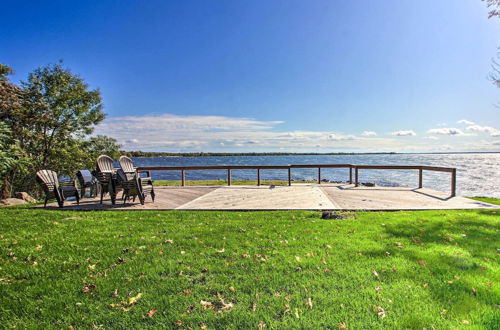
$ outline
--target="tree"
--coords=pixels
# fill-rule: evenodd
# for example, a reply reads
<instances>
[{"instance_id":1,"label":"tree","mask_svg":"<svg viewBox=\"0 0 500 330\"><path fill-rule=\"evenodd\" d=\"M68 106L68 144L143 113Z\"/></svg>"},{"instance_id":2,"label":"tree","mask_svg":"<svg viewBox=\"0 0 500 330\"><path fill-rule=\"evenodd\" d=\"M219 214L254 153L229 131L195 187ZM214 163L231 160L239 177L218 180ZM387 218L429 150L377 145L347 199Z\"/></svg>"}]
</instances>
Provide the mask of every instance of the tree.
<instances>
[{"instance_id":1,"label":"tree","mask_svg":"<svg viewBox=\"0 0 500 330\"><path fill-rule=\"evenodd\" d=\"M10 172L11 173L16 169L21 169L25 164L23 160L22 153L20 149L16 140L12 136L11 131L7 124L3 122L0 122L0 178L2 178L0 185L2 189L0 198L9 198L11 189L11 181L5 180Z\"/></svg>"},{"instance_id":2,"label":"tree","mask_svg":"<svg viewBox=\"0 0 500 330\"><path fill-rule=\"evenodd\" d=\"M500 0L481 0L487 2L487 6L490 10L488 16L488 18L495 17L500 17Z\"/></svg>"},{"instance_id":3,"label":"tree","mask_svg":"<svg viewBox=\"0 0 500 330\"><path fill-rule=\"evenodd\" d=\"M490 80L499 88L500 88L500 47L497 53L496 58L497 59L493 58L492 61L492 71L489 76Z\"/></svg>"},{"instance_id":4,"label":"tree","mask_svg":"<svg viewBox=\"0 0 500 330\"><path fill-rule=\"evenodd\" d=\"M8 176L10 180L17 179L16 188L28 191L33 191L34 183L34 173L40 169L52 169L63 175L72 175L86 163L88 157L85 153L85 143L84 138L93 132L94 126L105 118L102 108L101 98L99 90L91 90L82 78L63 67L61 63L57 63L38 68L29 75L27 80L22 82L20 88L5 81L0 81L4 88L0 91L10 97L0 104L0 119L9 125L13 135L18 139L20 147L28 159L28 166L29 174L22 177L16 177L15 173ZM0 72L9 72L4 70L0 66Z\"/></svg>"},{"instance_id":5,"label":"tree","mask_svg":"<svg viewBox=\"0 0 500 330\"><path fill-rule=\"evenodd\" d=\"M8 123L12 121L8 119L11 114L18 113L22 113L24 101L24 94L21 88L9 82L7 76L13 73L12 69L6 65L0 64L0 152L0 183L1 187L0 198L6 198L11 197L11 189L16 173L24 171L23 154L19 147L18 143L14 138L15 134Z\"/></svg>"},{"instance_id":6,"label":"tree","mask_svg":"<svg viewBox=\"0 0 500 330\"><path fill-rule=\"evenodd\" d=\"M86 167L90 167L94 165L94 161L96 160L99 155L104 154L114 159L118 159L121 154L120 148L122 146L118 144L116 139L103 135L92 136L88 141L85 142L85 146L86 154L89 156L87 157L92 163L87 165Z\"/></svg>"}]
</instances>

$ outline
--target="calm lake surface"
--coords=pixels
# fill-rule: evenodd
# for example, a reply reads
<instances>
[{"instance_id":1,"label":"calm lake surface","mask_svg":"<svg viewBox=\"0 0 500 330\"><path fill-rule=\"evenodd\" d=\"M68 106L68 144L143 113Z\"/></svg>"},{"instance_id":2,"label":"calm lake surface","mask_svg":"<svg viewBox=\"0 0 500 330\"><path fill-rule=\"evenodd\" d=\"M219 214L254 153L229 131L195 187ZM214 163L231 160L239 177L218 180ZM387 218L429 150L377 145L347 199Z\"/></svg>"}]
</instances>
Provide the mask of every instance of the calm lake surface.
<instances>
[{"instance_id":1,"label":"calm lake surface","mask_svg":"<svg viewBox=\"0 0 500 330\"><path fill-rule=\"evenodd\" d=\"M300 164L330 164L341 163L371 165L422 165L452 167L457 167L457 194L464 196L486 196L500 198L500 153L476 154L392 154L370 155L313 155L269 156L179 157L138 157L133 159L136 166L173 166L218 165L277 165ZM418 186L418 170L360 170L359 178L360 182L373 182L380 186L395 186L414 187ZM424 187L447 192L450 188L450 173L424 171ZM226 179L226 170L210 170L208 171L186 171L186 180ZM349 177L348 169L321 169L322 179L333 181L346 181ZM292 169L292 176L293 180L317 180L317 169ZM287 170L261 170L261 180L276 179L287 180ZM153 178L157 180L180 180L180 171L153 171ZM232 179L243 179L256 180L256 170L232 170Z\"/></svg>"}]
</instances>

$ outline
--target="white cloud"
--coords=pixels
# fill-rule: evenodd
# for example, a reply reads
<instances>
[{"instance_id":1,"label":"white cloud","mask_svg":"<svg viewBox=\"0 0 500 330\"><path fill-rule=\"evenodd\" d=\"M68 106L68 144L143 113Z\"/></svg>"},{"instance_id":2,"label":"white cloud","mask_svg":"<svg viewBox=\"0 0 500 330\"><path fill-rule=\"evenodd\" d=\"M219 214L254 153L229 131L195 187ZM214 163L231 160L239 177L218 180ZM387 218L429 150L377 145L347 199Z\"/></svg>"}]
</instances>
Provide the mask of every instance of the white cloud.
<instances>
[{"instance_id":1,"label":"white cloud","mask_svg":"<svg viewBox=\"0 0 500 330\"><path fill-rule=\"evenodd\" d=\"M390 151L405 150L408 146L403 141L387 138L357 136L335 132L317 131L276 131L281 121L262 121L246 118L215 116L183 116L167 114L159 115L129 116L109 118L96 127L95 134L103 134L116 138L125 150L162 151L178 152L183 151L266 151L285 150L296 152L317 150L319 144L322 152L333 151Z\"/></svg>"},{"instance_id":2,"label":"white cloud","mask_svg":"<svg viewBox=\"0 0 500 330\"><path fill-rule=\"evenodd\" d=\"M425 137L424 138L424 139L433 140L438 140L439 138L435 136L427 136Z\"/></svg>"},{"instance_id":3,"label":"white cloud","mask_svg":"<svg viewBox=\"0 0 500 330\"><path fill-rule=\"evenodd\" d=\"M464 135L464 134L460 129L454 128L439 128L437 129L431 129L427 131L428 134L447 135L453 136L460 135Z\"/></svg>"},{"instance_id":4,"label":"white cloud","mask_svg":"<svg viewBox=\"0 0 500 330\"><path fill-rule=\"evenodd\" d=\"M466 129L471 131L478 132L486 133L493 137L500 137L500 130L497 129L492 127L486 126L474 125L470 125L472 126L468 126Z\"/></svg>"},{"instance_id":5,"label":"white cloud","mask_svg":"<svg viewBox=\"0 0 500 330\"><path fill-rule=\"evenodd\" d=\"M376 132L372 131L363 131L362 136L376 136L377 134Z\"/></svg>"},{"instance_id":6,"label":"white cloud","mask_svg":"<svg viewBox=\"0 0 500 330\"><path fill-rule=\"evenodd\" d=\"M401 131L396 131L389 134L396 136L416 136L417 134L412 130L399 130Z\"/></svg>"},{"instance_id":7,"label":"white cloud","mask_svg":"<svg viewBox=\"0 0 500 330\"><path fill-rule=\"evenodd\" d=\"M460 124L470 125L474 125L475 123L465 119L463 119L456 122Z\"/></svg>"},{"instance_id":8,"label":"white cloud","mask_svg":"<svg viewBox=\"0 0 500 330\"><path fill-rule=\"evenodd\" d=\"M356 137L352 135L341 135L332 133L328 135L328 139L337 141L348 140L352 140L356 139Z\"/></svg>"},{"instance_id":9,"label":"white cloud","mask_svg":"<svg viewBox=\"0 0 500 330\"><path fill-rule=\"evenodd\" d=\"M278 130L282 121L261 121L249 118L228 117L220 116L183 116L168 114L158 115L129 116L109 118L96 127L95 134L102 134L115 138L127 150L183 152L247 152L274 151L278 150L292 152L341 152L442 151L451 146L453 151L465 151L498 150L498 146L491 143L479 143L476 138L466 143L445 145L435 140L434 136L405 139L396 136L417 136L413 130L406 130L394 132L392 137L382 137L368 134L352 135L344 132L328 131L296 131Z\"/></svg>"}]
</instances>

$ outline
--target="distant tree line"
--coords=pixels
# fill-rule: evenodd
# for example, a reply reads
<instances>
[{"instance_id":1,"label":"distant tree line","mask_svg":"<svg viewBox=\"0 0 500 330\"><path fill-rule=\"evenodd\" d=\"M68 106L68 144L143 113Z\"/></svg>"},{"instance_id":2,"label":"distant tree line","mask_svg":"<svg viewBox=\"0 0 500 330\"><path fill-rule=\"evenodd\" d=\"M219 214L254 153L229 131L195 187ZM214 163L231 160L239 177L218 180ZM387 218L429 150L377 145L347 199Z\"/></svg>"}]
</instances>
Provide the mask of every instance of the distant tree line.
<instances>
[{"instance_id":1,"label":"distant tree line","mask_svg":"<svg viewBox=\"0 0 500 330\"><path fill-rule=\"evenodd\" d=\"M26 191L36 195L38 190L35 183L35 173L41 169L51 169L61 174L73 176L77 170L84 168L93 168L97 154L105 153L115 157L119 154L120 147L115 139L100 135L91 137L94 127L105 118L100 91L90 89L83 79L66 68L60 62L37 68L21 84L13 84L8 78L14 71L9 67L0 63L0 198L8 198L16 191Z\"/></svg>"}]
</instances>

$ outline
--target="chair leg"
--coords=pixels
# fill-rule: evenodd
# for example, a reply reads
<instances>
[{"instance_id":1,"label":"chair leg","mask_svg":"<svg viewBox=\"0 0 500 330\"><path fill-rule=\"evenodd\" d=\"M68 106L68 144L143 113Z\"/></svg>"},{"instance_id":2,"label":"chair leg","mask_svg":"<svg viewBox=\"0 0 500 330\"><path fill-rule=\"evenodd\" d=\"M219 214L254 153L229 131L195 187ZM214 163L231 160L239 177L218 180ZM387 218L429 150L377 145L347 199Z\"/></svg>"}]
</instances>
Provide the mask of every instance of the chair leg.
<instances>
[{"instance_id":1,"label":"chair leg","mask_svg":"<svg viewBox=\"0 0 500 330\"><path fill-rule=\"evenodd\" d=\"M77 191L75 196L76 200L78 206L79 205L80 197Z\"/></svg>"},{"instance_id":2,"label":"chair leg","mask_svg":"<svg viewBox=\"0 0 500 330\"><path fill-rule=\"evenodd\" d=\"M48 201L48 196L46 196L45 199L44 203L44 207L45 209Z\"/></svg>"},{"instance_id":3,"label":"chair leg","mask_svg":"<svg viewBox=\"0 0 500 330\"><path fill-rule=\"evenodd\" d=\"M151 190L151 196L153 203L155 200L155 194L154 190L155 189Z\"/></svg>"},{"instance_id":4,"label":"chair leg","mask_svg":"<svg viewBox=\"0 0 500 330\"><path fill-rule=\"evenodd\" d=\"M104 189L101 189L100 200L100 204L104 203L103 202Z\"/></svg>"}]
</instances>

